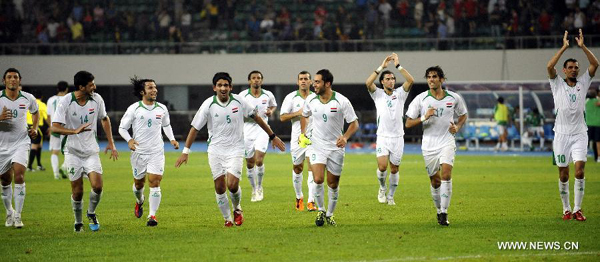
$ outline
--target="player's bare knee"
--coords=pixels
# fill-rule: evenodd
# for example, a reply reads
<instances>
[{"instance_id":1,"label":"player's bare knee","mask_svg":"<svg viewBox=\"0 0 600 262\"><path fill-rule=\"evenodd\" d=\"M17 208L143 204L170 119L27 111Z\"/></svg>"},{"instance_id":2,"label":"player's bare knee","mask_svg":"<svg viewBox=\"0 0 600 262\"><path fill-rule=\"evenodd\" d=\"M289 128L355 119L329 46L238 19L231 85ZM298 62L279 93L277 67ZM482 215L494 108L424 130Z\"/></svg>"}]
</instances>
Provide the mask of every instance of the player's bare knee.
<instances>
[{"instance_id":1,"label":"player's bare knee","mask_svg":"<svg viewBox=\"0 0 600 262\"><path fill-rule=\"evenodd\" d=\"M149 181L149 186L153 188L155 187L159 187L160 185L160 180L152 180L154 181Z\"/></svg>"},{"instance_id":2,"label":"player's bare knee","mask_svg":"<svg viewBox=\"0 0 600 262\"><path fill-rule=\"evenodd\" d=\"M576 169L575 174L575 178L579 179L583 179L584 177L584 169Z\"/></svg>"},{"instance_id":3,"label":"player's bare knee","mask_svg":"<svg viewBox=\"0 0 600 262\"><path fill-rule=\"evenodd\" d=\"M1 183L2 186L6 186L11 185L12 181L12 174L7 174L9 175L4 174L0 177Z\"/></svg>"},{"instance_id":4,"label":"player's bare knee","mask_svg":"<svg viewBox=\"0 0 600 262\"><path fill-rule=\"evenodd\" d=\"M215 188L215 192L218 194L222 194L226 192L227 188L226 182L225 175L222 175L220 176L214 180Z\"/></svg>"},{"instance_id":5,"label":"player's bare knee","mask_svg":"<svg viewBox=\"0 0 600 262\"><path fill-rule=\"evenodd\" d=\"M431 186L435 188L439 188L441 185L441 176L438 174L435 175L430 177Z\"/></svg>"},{"instance_id":6,"label":"player's bare knee","mask_svg":"<svg viewBox=\"0 0 600 262\"><path fill-rule=\"evenodd\" d=\"M139 179L141 180L134 179L135 188L138 190L140 190L144 187L145 183L145 180L143 179Z\"/></svg>"},{"instance_id":7,"label":"player's bare knee","mask_svg":"<svg viewBox=\"0 0 600 262\"><path fill-rule=\"evenodd\" d=\"M322 184L324 182L324 178L323 177L319 177L313 176L313 181L317 184Z\"/></svg>"},{"instance_id":8,"label":"player's bare knee","mask_svg":"<svg viewBox=\"0 0 600 262\"><path fill-rule=\"evenodd\" d=\"M92 190L97 194L101 194L103 189L101 185L100 186L96 185L97 186L92 186Z\"/></svg>"},{"instance_id":9,"label":"player's bare knee","mask_svg":"<svg viewBox=\"0 0 600 262\"><path fill-rule=\"evenodd\" d=\"M327 183L330 188L335 189L337 188L339 184L340 176L337 176L331 173L332 172L327 172Z\"/></svg>"},{"instance_id":10,"label":"player's bare knee","mask_svg":"<svg viewBox=\"0 0 600 262\"><path fill-rule=\"evenodd\" d=\"M398 172L399 168L400 167L390 164L390 172L394 174Z\"/></svg>"},{"instance_id":11,"label":"player's bare knee","mask_svg":"<svg viewBox=\"0 0 600 262\"><path fill-rule=\"evenodd\" d=\"M83 198L83 191L79 192L72 192L72 199L75 201L81 201Z\"/></svg>"},{"instance_id":12,"label":"player's bare knee","mask_svg":"<svg viewBox=\"0 0 600 262\"><path fill-rule=\"evenodd\" d=\"M441 178L441 180L446 181L452 180L451 179L451 172L443 172Z\"/></svg>"},{"instance_id":13,"label":"player's bare knee","mask_svg":"<svg viewBox=\"0 0 600 262\"><path fill-rule=\"evenodd\" d=\"M235 182L228 182L228 183L227 187L230 192L232 193L236 193L239 189L239 183Z\"/></svg>"},{"instance_id":14,"label":"player's bare knee","mask_svg":"<svg viewBox=\"0 0 600 262\"><path fill-rule=\"evenodd\" d=\"M248 169L254 168L255 164L255 162L254 158L247 158L246 161L246 165Z\"/></svg>"},{"instance_id":15,"label":"player's bare knee","mask_svg":"<svg viewBox=\"0 0 600 262\"><path fill-rule=\"evenodd\" d=\"M294 165L293 168L294 173L297 174L301 174L303 171L303 165Z\"/></svg>"},{"instance_id":16,"label":"player's bare knee","mask_svg":"<svg viewBox=\"0 0 600 262\"><path fill-rule=\"evenodd\" d=\"M378 170L381 172L385 172L387 169L387 165L378 164Z\"/></svg>"},{"instance_id":17,"label":"player's bare knee","mask_svg":"<svg viewBox=\"0 0 600 262\"><path fill-rule=\"evenodd\" d=\"M72 196L73 200L77 201L81 201L83 196L83 186L74 186L76 187L72 187Z\"/></svg>"},{"instance_id":18,"label":"player's bare knee","mask_svg":"<svg viewBox=\"0 0 600 262\"><path fill-rule=\"evenodd\" d=\"M568 167L559 167L559 178L562 183L567 182L569 179L569 171Z\"/></svg>"}]
</instances>

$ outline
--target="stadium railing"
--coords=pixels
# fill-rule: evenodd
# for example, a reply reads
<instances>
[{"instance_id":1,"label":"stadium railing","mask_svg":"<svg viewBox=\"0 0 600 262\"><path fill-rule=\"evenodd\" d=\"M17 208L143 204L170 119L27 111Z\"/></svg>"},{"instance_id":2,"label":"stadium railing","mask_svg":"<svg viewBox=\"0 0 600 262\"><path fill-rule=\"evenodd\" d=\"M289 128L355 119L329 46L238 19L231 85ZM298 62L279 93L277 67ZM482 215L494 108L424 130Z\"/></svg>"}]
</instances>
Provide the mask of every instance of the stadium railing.
<instances>
[{"instance_id":1,"label":"stadium railing","mask_svg":"<svg viewBox=\"0 0 600 262\"><path fill-rule=\"evenodd\" d=\"M349 40L274 41L214 41L177 43L173 42L132 42L114 43L110 42L98 43L0 43L0 55L97 55L130 54L191 54L214 53L249 53L332 52L365 52L394 50L399 51L457 50L527 49L556 48L562 46L562 35L549 36L492 37L461 37L440 39L436 38L413 38L391 39ZM588 47L600 46L600 35L585 35L585 42Z\"/></svg>"}]
</instances>

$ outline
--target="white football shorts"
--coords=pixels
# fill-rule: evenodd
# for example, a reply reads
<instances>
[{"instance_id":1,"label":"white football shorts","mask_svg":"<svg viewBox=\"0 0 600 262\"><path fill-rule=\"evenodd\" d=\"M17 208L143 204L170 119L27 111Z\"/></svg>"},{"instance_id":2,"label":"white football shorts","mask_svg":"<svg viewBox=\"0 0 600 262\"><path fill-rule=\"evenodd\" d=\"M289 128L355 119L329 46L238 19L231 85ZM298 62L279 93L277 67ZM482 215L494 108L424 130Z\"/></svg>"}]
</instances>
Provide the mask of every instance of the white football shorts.
<instances>
[{"instance_id":1,"label":"white football shorts","mask_svg":"<svg viewBox=\"0 0 600 262\"><path fill-rule=\"evenodd\" d=\"M237 178L241 180L242 171L243 163L244 158L240 156L236 156L222 155L208 153L209 166L210 166L213 179L214 181L221 176L226 175L227 173L231 174Z\"/></svg>"},{"instance_id":2,"label":"white football shorts","mask_svg":"<svg viewBox=\"0 0 600 262\"><path fill-rule=\"evenodd\" d=\"M578 161L587 162L588 140L588 134L584 132L584 133L573 134L569 135L556 133L553 143L553 149L555 161L558 167L567 167L571 161L574 163Z\"/></svg>"},{"instance_id":3,"label":"white football shorts","mask_svg":"<svg viewBox=\"0 0 600 262\"><path fill-rule=\"evenodd\" d=\"M341 148L337 150L322 150L318 149L313 146L310 146L308 151L309 157L311 164L326 164L326 169L334 175L340 176L342 172L344 161L345 152L345 148Z\"/></svg>"},{"instance_id":4,"label":"white football shorts","mask_svg":"<svg viewBox=\"0 0 600 262\"><path fill-rule=\"evenodd\" d=\"M145 177L146 173L158 175L163 175L165 162L164 152L157 152L153 154L139 154L133 151L130 158L132 169L133 175L135 179L140 180Z\"/></svg>"},{"instance_id":5,"label":"white football shorts","mask_svg":"<svg viewBox=\"0 0 600 262\"><path fill-rule=\"evenodd\" d=\"M404 145L404 141L403 137L391 137L377 136L376 145L376 156L379 157L384 156L388 156L389 162L397 166L400 165L403 154Z\"/></svg>"},{"instance_id":6,"label":"white football shorts","mask_svg":"<svg viewBox=\"0 0 600 262\"><path fill-rule=\"evenodd\" d=\"M437 150L427 151L423 150L423 155L426 167L427 172L430 177L434 175L439 171L442 164L447 164L453 166L455 156L456 146L455 144L450 144L446 146Z\"/></svg>"},{"instance_id":7,"label":"white football shorts","mask_svg":"<svg viewBox=\"0 0 600 262\"><path fill-rule=\"evenodd\" d=\"M81 157L73 154L65 153L64 165L69 176L70 181L75 181L82 177L82 175L86 175L92 172L96 172L101 176L103 172L100 159L98 154L94 154L89 156Z\"/></svg>"}]
</instances>

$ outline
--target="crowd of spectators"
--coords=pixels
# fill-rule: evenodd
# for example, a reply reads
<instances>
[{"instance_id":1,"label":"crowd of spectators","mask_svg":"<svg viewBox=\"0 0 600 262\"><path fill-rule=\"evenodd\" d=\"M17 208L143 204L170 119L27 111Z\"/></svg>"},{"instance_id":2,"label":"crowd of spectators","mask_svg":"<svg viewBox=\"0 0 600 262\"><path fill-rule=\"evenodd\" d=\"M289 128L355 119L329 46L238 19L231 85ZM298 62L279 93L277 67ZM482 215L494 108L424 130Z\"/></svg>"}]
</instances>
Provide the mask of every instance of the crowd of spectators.
<instances>
[{"instance_id":1,"label":"crowd of spectators","mask_svg":"<svg viewBox=\"0 0 600 262\"><path fill-rule=\"evenodd\" d=\"M125 1L102 0L60 1L56 0L0 0L0 43L115 42L157 41L181 42L186 41L225 40L279 41L300 40L320 40L377 39L405 37L420 37L437 38L490 36L494 37L515 36L534 36L560 35L565 30L573 31L582 28L586 34L600 34L600 0L561 0L555 1L533 0L328 0L262 0L241 1L237 0L208 0L202 1L180 0Z\"/></svg>"}]
</instances>

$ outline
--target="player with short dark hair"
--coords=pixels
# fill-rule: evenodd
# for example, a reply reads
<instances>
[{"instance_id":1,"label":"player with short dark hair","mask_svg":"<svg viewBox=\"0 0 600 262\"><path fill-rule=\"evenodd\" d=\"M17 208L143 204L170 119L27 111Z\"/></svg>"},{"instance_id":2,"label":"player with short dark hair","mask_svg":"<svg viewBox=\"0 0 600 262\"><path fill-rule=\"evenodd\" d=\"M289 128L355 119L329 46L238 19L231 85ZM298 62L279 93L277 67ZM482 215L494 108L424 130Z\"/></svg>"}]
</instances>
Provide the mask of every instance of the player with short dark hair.
<instances>
[{"instance_id":1,"label":"player with short dark hair","mask_svg":"<svg viewBox=\"0 0 600 262\"><path fill-rule=\"evenodd\" d=\"M359 125L357 116L349 99L339 93L332 90L333 76L329 70L321 69L315 75L313 85L315 92L306 98L303 108L301 122L301 134L312 141L307 152L309 156L314 177L315 187L315 196L318 208L318 213L314 223L318 226L322 226L326 223L335 227L334 212L337 204L339 193L339 183L344 161L346 144L348 140L358 129ZM325 208L324 197L324 182L326 177L327 181L329 199L327 208ZM344 121L350 125L344 133ZM307 133L307 126L310 121L312 129Z\"/></svg>"},{"instance_id":2,"label":"player with short dark hair","mask_svg":"<svg viewBox=\"0 0 600 262\"><path fill-rule=\"evenodd\" d=\"M437 223L443 226L449 226L448 211L452 194L452 171L454 164L456 146L455 135L467 121L467 109L464 101L457 93L443 89L442 85L445 80L443 71L438 65L427 69L426 77L429 90L418 95L411 102L406 113L406 128L411 128L421 123L423 125L422 152L425 161L426 169L430 179L430 190L437 212ZM454 119L454 115L458 115L458 123Z\"/></svg>"},{"instance_id":3,"label":"player with short dark hair","mask_svg":"<svg viewBox=\"0 0 600 262\"><path fill-rule=\"evenodd\" d=\"M282 151L286 150L285 145L258 114L256 108L252 106L239 95L231 94L232 88L232 78L226 72L218 72L213 78L213 91L217 94L206 99L202 104L193 119L182 153L174 166L179 167L188 161L190 150L199 130L207 125L209 137L208 150L208 162L211 170L215 188L216 202L225 220L224 227L241 226L244 220L241 204L242 191L239 182L241 177L244 153L244 119L252 119L267 134L273 145ZM227 193L227 189L231 198L233 207L233 220L231 216L231 210Z\"/></svg>"},{"instance_id":4,"label":"player with short dark hair","mask_svg":"<svg viewBox=\"0 0 600 262\"><path fill-rule=\"evenodd\" d=\"M99 153L99 146L96 138L97 134L97 123L99 119L108 141L105 153L110 150L111 152L110 158L117 161L118 155L112 135L111 122L106 110L103 98L95 92L96 88L93 75L86 71L80 71L74 75L75 91L67 94L59 100L52 124L52 131L64 135L63 139L65 159L64 164L70 179L72 192L71 201L75 219L74 228L76 233L82 231L83 225L82 219L83 195L83 175L88 177L92 188L89 195L89 206L87 210L87 217L89 221L89 226L92 231L99 231L100 225L95 211L100 201L103 188L102 169Z\"/></svg>"},{"instance_id":5,"label":"player with short dark hair","mask_svg":"<svg viewBox=\"0 0 600 262\"><path fill-rule=\"evenodd\" d=\"M49 142L49 149L51 153L51 164L53 173L55 179L63 178L67 178L66 174L64 170L59 164L59 155L61 148L61 135L55 132L51 132ZM60 99L66 95L69 91L68 84L66 81L61 81L57 83L57 94L49 98L47 102L48 109L47 113L49 123L52 123L53 116L56 111L57 106Z\"/></svg>"},{"instance_id":6,"label":"player with short dark hair","mask_svg":"<svg viewBox=\"0 0 600 262\"><path fill-rule=\"evenodd\" d=\"M24 226L21 215L24 203L26 192L26 188L24 176L28 162L28 153L31 143L31 139L39 136L38 131L39 117L38 106L35 97L29 93L20 90L20 86L22 78L18 70L14 68L10 68L5 71L2 81L5 87L0 96L0 106L1 110L0 119L0 176L2 188L1 196L6 212L6 216L5 227L11 227L20 228ZM28 129L26 118L27 111L32 112L32 126ZM14 176L14 192L12 188L13 174ZM15 208L12 207L12 200L14 197Z\"/></svg>"},{"instance_id":7,"label":"player with short dark hair","mask_svg":"<svg viewBox=\"0 0 600 262\"><path fill-rule=\"evenodd\" d=\"M559 170L559 190L563 208L563 220L568 220L572 218L578 221L585 221L586 219L581 208L585 187L584 169L587 160L588 142L587 128L584 117L585 107L585 98L599 64L598 60L590 50L585 45L581 28L578 35L575 39L577 44L582 50L590 63L585 73L579 76L579 63L573 59L567 59L563 65L564 80L558 76L555 66L562 55L569 48L568 32L564 31L563 46L550 60L547 65L548 76L555 106L556 118L554 127L555 137L553 143L554 160ZM571 210L569 195L569 164L572 160L575 167L574 200L574 209Z\"/></svg>"}]
</instances>

